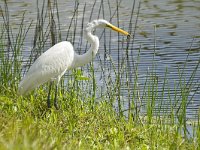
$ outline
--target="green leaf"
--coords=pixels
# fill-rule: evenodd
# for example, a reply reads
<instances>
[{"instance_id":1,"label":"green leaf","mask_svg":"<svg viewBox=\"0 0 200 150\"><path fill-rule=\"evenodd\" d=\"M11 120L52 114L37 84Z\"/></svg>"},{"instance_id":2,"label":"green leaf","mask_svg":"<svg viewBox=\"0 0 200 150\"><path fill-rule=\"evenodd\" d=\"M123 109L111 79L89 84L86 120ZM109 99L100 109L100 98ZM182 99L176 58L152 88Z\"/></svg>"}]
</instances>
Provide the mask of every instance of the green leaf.
<instances>
[{"instance_id":1,"label":"green leaf","mask_svg":"<svg viewBox=\"0 0 200 150\"><path fill-rule=\"evenodd\" d=\"M91 79L85 76L81 75L79 76L77 76L77 80L82 80L80 81L89 80Z\"/></svg>"}]
</instances>

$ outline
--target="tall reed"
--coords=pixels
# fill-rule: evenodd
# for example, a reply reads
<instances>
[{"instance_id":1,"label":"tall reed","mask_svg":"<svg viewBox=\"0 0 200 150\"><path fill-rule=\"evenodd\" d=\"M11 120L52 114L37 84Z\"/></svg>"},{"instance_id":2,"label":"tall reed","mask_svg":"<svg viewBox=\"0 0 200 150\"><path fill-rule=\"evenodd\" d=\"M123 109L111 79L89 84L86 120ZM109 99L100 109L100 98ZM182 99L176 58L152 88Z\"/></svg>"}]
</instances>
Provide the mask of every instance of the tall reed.
<instances>
[{"instance_id":1,"label":"tall reed","mask_svg":"<svg viewBox=\"0 0 200 150\"><path fill-rule=\"evenodd\" d=\"M158 125L166 124L177 125L177 135L182 131L187 138L187 107L198 90L200 85L195 81L200 61L197 62L195 68L191 74L189 79L184 79L184 69L187 64L188 55L183 68L178 68L177 74L180 76L174 84L174 89L169 85L168 78L168 67L165 70L164 78L160 81L157 72L157 65L155 61L155 55L157 50L156 45L156 25L154 32L154 51L152 57L152 64L151 69L147 70L144 85L140 85L140 76L139 65L142 48L135 48L134 46L138 23L141 2L137 3L133 1L132 9L130 11L130 16L127 27L122 21L121 8L122 0L116 0L116 7L111 7L112 0L102 0L99 2L95 0L92 6L86 3L81 7L79 1L75 1L72 16L66 23L67 27L66 35L62 29L59 8L57 0L44 0L41 6L37 0L37 20L34 25L32 20L27 26L24 21L26 14L24 13L16 35L13 30L10 24L9 15L9 11L7 1L4 1L4 8L0 8L3 20L0 31L0 51L0 88L4 90L13 90L15 93L20 79L26 73L30 66L46 49L63 40L69 40L74 46L77 53L81 54L86 52L90 45L83 40L83 31L85 24L93 19L102 18L108 20L112 23L116 23L117 26L128 28L132 38L128 39L120 35L107 30L99 31L94 32L100 37L101 49L103 49L91 63L81 68L75 69L66 73L61 81L60 87L61 91L59 95L66 104L68 99L80 99L84 102L90 104L91 111L95 108L94 106L103 100L108 101L109 105L116 109L120 118L126 117L131 123L146 124L151 125L158 121ZM32 37L33 41L29 52L24 50L25 43L24 42L30 29L34 29ZM41 88L47 91L48 83ZM195 91L191 97L190 92L195 88ZM162 83L160 92L158 87L160 83ZM164 109L166 105L170 107L168 110ZM138 55L134 56L136 50ZM95 15L94 10L98 10ZM112 46L113 41L116 46ZM91 12L86 11L90 8ZM116 41L112 40L115 36ZM197 135L199 139L199 131Z\"/></svg>"}]
</instances>

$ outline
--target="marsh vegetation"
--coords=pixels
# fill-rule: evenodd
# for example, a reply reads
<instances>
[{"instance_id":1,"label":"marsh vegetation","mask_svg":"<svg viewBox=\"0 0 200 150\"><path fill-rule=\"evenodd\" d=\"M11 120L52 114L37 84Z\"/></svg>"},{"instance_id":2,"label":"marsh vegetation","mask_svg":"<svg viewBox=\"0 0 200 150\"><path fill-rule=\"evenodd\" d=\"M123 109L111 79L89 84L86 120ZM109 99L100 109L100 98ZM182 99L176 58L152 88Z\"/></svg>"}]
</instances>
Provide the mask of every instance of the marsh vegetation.
<instances>
[{"instance_id":1,"label":"marsh vegetation","mask_svg":"<svg viewBox=\"0 0 200 150\"><path fill-rule=\"evenodd\" d=\"M84 24L92 20L94 11L98 9L98 17L106 18L108 21L115 22L117 26L125 26L120 20L120 7L121 1L116 1L117 4L115 8L111 7L110 0L106 1L109 7L109 19L106 15L104 9L104 1L101 1L98 6L96 0L92 5L90 13L86 10L88 9L87 2L81 9L78 1L74 1L74 9L69 20L66 21L65 31L61 30L63 21L60 17L58 4L58 0L46 1L41 2L37 1L37 7L36 20L27 22L25 12L22 13L22 18L19 24L12 24L10 21L9 4L5 0L0 11L1 15L0 40L0 149L114 149L199 149L200 145L200 121L199 110L197 109L195 119L188 119L187 114L187 108L199 91L199 79L198 75L200 58L193 65L194 67L190 74L185 74L185 69L190 61L190 49L185 59L185 63L178 65L176 74L178 76L171 87L170 75L168 67L166 66L163 78L159 78L157 67L160 64L155 64L157 37L156 38L157 26L155 25L153 30L154 48L150 67L143 76L143 84L141 85L139 78L140 77L139 68L141 50L141 46L134 48L135 38L127 39L120 35L109 31L94 31L100 38L101 47L104 51L97 56L97 61L94 61L84 67L72 70L66 73L62 80L60 85L59 100L60 110L48 109L46 105L49 83L45 84L24 97L16 95L19 82L36 58L37 58L47 49L59 41L66 40L71 42L75 47L77 53L83 53L88 50L90 45L82 39ZM134 1L130 13L127 27L129 32L134 36L138 26L138 20L141 4ZM111 50L115 52L116 57L113 59ZM191 45L195 42L191 40ZM114 47L111 43L115 43Z\"/></svg>"}]
</instances>

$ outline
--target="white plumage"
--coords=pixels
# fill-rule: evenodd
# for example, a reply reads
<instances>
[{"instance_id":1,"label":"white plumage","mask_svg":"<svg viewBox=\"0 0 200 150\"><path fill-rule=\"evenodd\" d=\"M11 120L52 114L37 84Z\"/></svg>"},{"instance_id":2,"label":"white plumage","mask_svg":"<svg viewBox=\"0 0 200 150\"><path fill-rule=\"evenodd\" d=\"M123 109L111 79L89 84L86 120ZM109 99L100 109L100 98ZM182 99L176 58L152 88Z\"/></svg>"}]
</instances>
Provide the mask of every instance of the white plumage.
<instances>
[{"instance_id":1,"label":"white plumage","mask_svg":"<svg viewBox=\"0 0 200 150\"><path fill-rule=\"evenodd\" d=\"M19 86L18 92L22 95L26 94L27 93L42 84L50 80L57 80L58 83L60 79L67 69L68 71L72 65L72 64L74 57L74 52L72 44L69 42L65 41L57 44L52 47L41 55L33 64L30 68L26 75L20 83Z\"/></svg>"},{"instance_id":2,"label":"white plumage","mask_svg":"<svg viewBox=\"0 0 200 150\"><path fill-rule=\"evenodd\" d=\"M81 66L82 66L90 62L95 57L99 47L99 41L98 37L92 34L92 33L96 27L103 27L103 28L107 27L113 30L121 33L125 35L129 36L129 33L123 30L118 28L111 24L107 21L102 19L98 19L100 20L95 20L87 24L87 25L84 31L84 34L86 38L91 45L90 49L85 53L86 54L80 55L76 54L73 47L71 43L66 41L61 42L55 45L42 54L33 64L22 80L19 84L18 91L19 94L24 95L35 88L44 83L51 80L51 81L56 80L57 82L54 102L54 106L58 109L57 102L57 88L61 77L62 77L66 70L67 70ZM50 91L49 93L47 103L49 108L50 106L50 101L49 99L50 95Z\"/></svg>"}]
</instances>

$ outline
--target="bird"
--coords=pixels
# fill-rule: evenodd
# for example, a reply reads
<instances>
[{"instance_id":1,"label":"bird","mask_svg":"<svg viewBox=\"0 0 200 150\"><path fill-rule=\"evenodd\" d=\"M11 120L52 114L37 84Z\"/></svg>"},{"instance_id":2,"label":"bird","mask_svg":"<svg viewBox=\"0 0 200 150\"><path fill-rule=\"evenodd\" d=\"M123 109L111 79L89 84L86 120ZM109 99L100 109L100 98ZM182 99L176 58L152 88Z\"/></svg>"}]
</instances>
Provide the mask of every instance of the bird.
<instances>
[{"instance_id":1,"label":"bird","mask_svg":"<svg viewBox=\"0 0 200 150\"><path fill-rule=\"evenodd\" d=\"M56 109L60 109L59 108L57 100L57 95L59 82L61 78L67 70L73 69L84 65L87 64L92 61L95 57L98 51L99 47L99 38L95 35L93 33L96 28L108 28L127 36L128 37L130 37L130 34L128 32L117 27L107 21L103 19L98 19L92 21L88 23L84 29L84 35L86 39L90 44L90 46L89 50L85 53L81 55L77 54L74 50L73 45L68 41L62 41L56 44L47 50L39 56L31 66L28 71L19 83L18 90L19 95L25 95L36 88L45 83L51 81L47 101L47 107L51 109L50 98L50 93L52 82L55 81L56 83L55 95L54 100L54 106Z\"/></svg>"}]
</instances>

